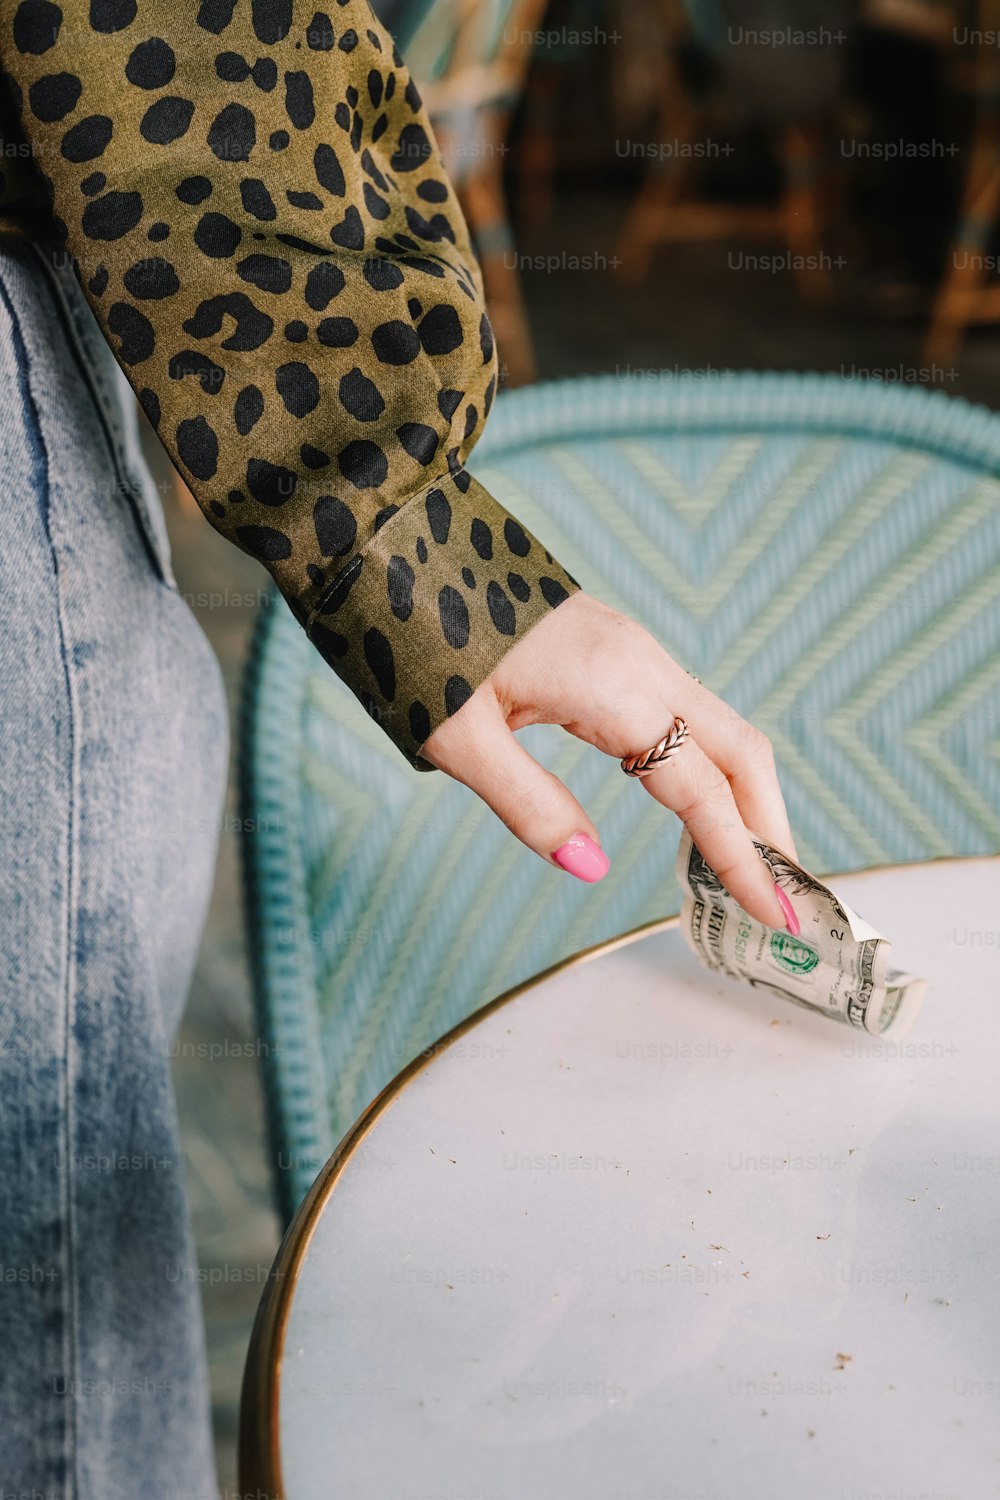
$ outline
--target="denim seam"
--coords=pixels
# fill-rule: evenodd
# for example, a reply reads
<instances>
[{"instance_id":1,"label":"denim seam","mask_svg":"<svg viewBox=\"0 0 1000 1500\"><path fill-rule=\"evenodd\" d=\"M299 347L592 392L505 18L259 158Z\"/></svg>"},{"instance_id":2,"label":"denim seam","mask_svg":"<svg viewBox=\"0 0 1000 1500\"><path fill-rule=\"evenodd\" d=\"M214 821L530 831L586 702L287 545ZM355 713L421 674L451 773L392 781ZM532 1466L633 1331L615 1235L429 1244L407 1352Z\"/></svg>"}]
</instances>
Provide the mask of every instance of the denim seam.
<instances>
[{"instance_id":1,"label":"denim seam","mask_svg":"<svg viewBox=\"0 0 1000 1500\"><path fill-rule=\"evenodd\" d=\"M171 592L177 592L176 582L171 578L168 561L161 556L154 528L138 483L124 454L125 438L116 409L116 399L105 384L98 364L91 358L90 331L83 326L76 310L67 298L59 278L47 261L39 246L33 243L32 247L54 292L61 321L65 329L72 354L97 411L109 457L122 492L126 498L142 543L153 564L157 578Z\"/></svg>"},{"instance_id":2,"label":"denim seam","mask_svg":"<svg viewBox=\"0 0 1000 1500\"><path fill-rule=\"evenodd\" d=\"M72 1382L64 1426L64 1453L66 1465L63 1487L66 1494L78 1498L76 1423L77 1419L76 1372L78 1346L75 1265L75 1238L72 1194L73 1092L70 1082L71 1016L73 1011L74 955L74 919L77 873L78 750L77 721L77 702L67 648L60 568L51 528L51 471L49 454L30 378L31 365L17 312L5 285L0 279L0 294L11 320L13 345L24 405L33 429L29 435L44 485L44 502L40 510L51 556L56 589L58 631L69 706L68 725L70 760L68 827L66 841L66 878L63 962L64 988L64 1064L61 1079L65 1102L63 1113L61 1197L66 1228L62 1257L67 1269L63 1307L66 1320L62 1339L67 1370Z\"/></svg>"}]
</instances>

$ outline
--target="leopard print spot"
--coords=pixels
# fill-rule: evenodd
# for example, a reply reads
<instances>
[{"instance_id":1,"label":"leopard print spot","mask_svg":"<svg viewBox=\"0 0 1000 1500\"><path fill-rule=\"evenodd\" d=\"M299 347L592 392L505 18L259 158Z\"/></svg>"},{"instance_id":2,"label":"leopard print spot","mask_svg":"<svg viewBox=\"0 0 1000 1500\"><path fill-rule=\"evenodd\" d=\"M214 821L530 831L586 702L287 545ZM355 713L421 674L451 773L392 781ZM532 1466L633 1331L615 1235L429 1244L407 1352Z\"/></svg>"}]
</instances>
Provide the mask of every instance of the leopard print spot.
<instances>
[{"instance_id":1,"label":"leopard print spot","mask_svg":"<svg viewBox=\"0 0 1000 1500\"><path fill-rule=\"evenodd\" d=\"M254 254L237 263L236 270L241 279L263 290L280 295L285 293L290 289L292 282L292 268L288 261L280 258L262 254Z\"/></svg>"},{"instance_id":2,"label":"leopard print spot","mask_svg":"<svg viewBox=\"0 0 1000 1500\"><path fill-rule=\"evenodd\" d=\"M196 205L206 200L211 194L213 189L211 181L203 175L196 175L185 179L176 186L175 193L178 199L182 202L189 205Z\"/></svg>"},{"instance_id":3,"label":"leopard print spot","mask_svg":"<svg viewBox=\"0 0 1000 1500\"><path fill-rule=\"evenodd\" d=\"M139 402L147 418L155 429L159 426L161 414L160 402L156 393L147 386L139 391Z\"/></svg>"},{"instance_id":4,"label":"leopard print spot","mask_svg":"<svg viewBox=\"0 0 1000 1500\"><path fill-rule=\"evenodd\" d=\"M285 560L292 554L292 544L288 535L279 529L257 525L248 525L237 528L236 535L243 546L256 557L266 562Z\"/></svg>"},{"instance_id":5,"label":"leopard print spot","mask_svg":"<svg viewBox=\"0 0 1000 1500\"><path fill-rule=\"evenodd\" d=\"M94 31L105 34L115 33L126 28L135 18L137 11L135 0L91 0L90 9L90 25Z\"/></svg>"},{"instance_id":6,"label":"leopard print spot","mask_svg":"<svg viewBox=\"0 0 1000 1500\"><path fill-rule=\"evenodd\" d=\"M344 477L358 490L380 487L385 481L388 471L388 463L384 452L378 444L369 440L356 440L347 444L338 456L340 470Z\"/></svg>"},{"instance_id":7,"label":"leopard print spot","mask_svg":"<svg viewBox=\"0 0 1000 1500\"><path fill-rule=\"evenodd\" d=\"M237 103L231 103L223 108L214 118L208 132L207 142L214 155L222 162L247 161L256 143L256 129L253 115L248 109Z\"/></svg>"},{"instance_id":8,"label":"leopard print spot","mask_svg":"<svg viewBox=\"0 0 1000 1500\"><path fill-rule=\"evenodd\" d=\"M287 503L294 493L297 482L297 475L287 467L259 458L251 458L247 463L246 483L251 493L258 502L269 507L279 507Z\"/></svg>"},{"instance_id":9,"label":"leopard print spot","mask_svg":"<svg viewBox=\"0 0 1000 1500\"><path fill-rule=\"evenodd\" d=\"M223 81L236 83L244 81L250 74L250 65L241 54L230 51L226 51L217 55L215 62L215 69L218 76Z\"/></svg>"},{"instance_id":10,"label":"leopard print spot","mask_svg":"<svg viewBox=\"0 0 1000 1500\"><path fill-rule=\"evenodd\" d=\"M270 337L274 327L273 320L259 309L248 297L241 293L229 293L208 298L200 303L194 315L183 322L184 331L199 339L218 334L225 317L232 317L236 325L235 330L222 340L221 347L225 349L251 351L260 347Z\"/></svg>"},{"instance_id":11,"label":"leopard print spot","mask_svg":"<svg viewBox=\"0 0 1000 1500\"><path fill-rule=\"evenodd\" d=\"M372 627L365 632L363 645L365 658L386 701L391 703L395 697L396 687L395 663L391 646L387 638L376 628Z\"/></svg>"},{"instance_id":12,"label":"leopard print spot","mask_svg":"<svg viewBox=\"0 0 1000 1500\"><path fill-rule=\"evenodd\" d=\"M452 585L447 585L439 591L438 604L439 616L443 635L448 645L455 649L462 649L468 644L470 629L470 621L467 607L461 594Z\"/></svg>"},{"instance_id":13,"label":"leopard print spot","mask_svg":"<svg viewBox=\"0 0 1000 1500\"><path fill-rule=\"evenodd\" d=\"M448 196L448 188L444 182L433 179L428 179L418 185L417 193L425 202L440 203L446 201Z\"/></svg>"},{"instance_id":14,"label":"leopard print spot","mask_svg":"<svg viewBox=\"0 0 1000 1500\"><path fill-rule=\"evenodd\" d=\"M316 11L307 29L306 34L307 47L315 51L328 51L333 48L335 38L333 24L328 14Z\"/></svg>"},{"instance_id":15,"label":"leopard print spot","mask_svg":"<svg viewBox=\"0 0 1000 1500\"><path fill-rule=\"evenodd\" d=\"M362 220L357 209L352 204L347 210L341 223L331 228L329 237L336 244L346 249L353 250L360 250L364 248L365 236Z\"/></svg>"},{"instance_id":16,"label":"leopard print spot","mask_svg":"<svg viewBox=\"0 0 1000 1500\"><path fill-rule=\"evenodd\" d=\"M491 560L493 555L493 539L492 532L488 524L479 518L475 518L471 524L470 535L471 543L478 555L485 561Z\"/></svg>"},{"instance_id":17,"label":"leopard print spot","mask_svg":"<svg viewBox=\"0 0 1000 1500\"><path fill-rule=\"evenodd\" d=\"M408 714L409 725L413 738L417 745L421 745L429 738L431 731L431 723L429 711L421 701L415 699L410 706Z\"/></svg>"},{"instance_id":18,"label":"leopard print spot","mask_svg":"<svg viewBox=\"0 0 1000 1500\"><path fill-rule=\"evenodd\" d=\"M254 64L251 70L251 75L256 86L264 92L271 92L277 86L278 76L277 66L273 59L267 58L259 58Z\"/></svg>"},{"instance_id":19,"label":"leopard print spot","mask_svg":"<svg viewBox=\"0 0 1000 1500\"><path fill-rule=\"evenodd\" d=\"M178 97L164 97L149 107L140 123L140 133L148 143L166 146L183 137L189 128L194 112L193 101Z\"/></svg>"},{"instance_id":20,"label":"leopard print spot","mask_svg":"<svg viewBox=\"0 0 1000 1500\"><path fill-rule=\"evenodd\" d=\"M226 376L224 369L200 351L184 350L170 357L168 364L168 377L173 380L183 379L190 375L196 376L205 394L214 396L222 389Z\"/></svg>"},{"instance_id":21,"label":"leopard print spot","mask_svg":"<svg viewBox=\"0 0 1000 1500\"><path fill-rule=\"evenodd\" d=\"M292 0L252 0L252 22L255 35L263 43L270 45L282 40L288 33L292 22Z\"/></svg>"},{"instance_id":22,"label":"leopard print spot","mask_svg":"<svg viewBox=\"0 0 1000 1500\"><path fill-rule=\"evenodd\" d=\"M354 545L357 533L357 523L353 514L343 501L332 495L321 496L315 504L313 515L314 526L321 554L325 557L346 555Z\"/></svg>"},{"instance_id":23,"label":"leopard print spot","mask_svg":"<svg viewBox=\"0 0 1000 1500\"><path fill-rule=\"evenodd\" d=\"M363 186L363 195L366 207L371 217L377 220L387 219L391 213L390 204L378 194L370 184L366 183Z\"/></svg>"},{"instance_id":24,"label":"leopard print spot","mask_svg":"<svg viewBox=\"0 0 1000 1500\"><path fill-rule=\"evenodd\" d=\"M455 235L449 220L443 215L437 214L428 220L411 205L407 205L405 211L407 222L413 234L429 242L438 242L444 240L454 244Z\"/></svg>"},{"instance_id":25,"label":"leopard print spot","mask_svg":"<svg viewBox=\"0 0 1000 1500\"><path fill-rule=\"evenodd\" d=\"M234 406L234 419L237 430L241 436L246 436L253 428L264 412L264 402L262 392L255 385L248 385L238 393Z\"/></svg>"},{"instance_id":26,"label":"leopard print spot","mask_svg":"<svg viewBox=\"0 0 1000 1500\"><path fill-rule=\"evenodd\" d=\"M423 423L406 423L397 429L396 434L407 453L423 466L429 465L433 460L437 451L439 439L433 428Z\"/></svg>"},{"instance_id":27,"label":"leopard print spot","mask_svg":"<svg viewBox=\"0 0 1000 1500\"><path fill-rule=\"evenodd\" d=\"M108 312L108 325L110 332L119 338L118 357L124 363L130 365L142 363L152 355L155 347L155 335L152 325L146 316L128 303L115 302Z\"/></svg>"},{"instance_id":28,"label":"leopard print spot","mask_svg":"<svg viewBox=\"0 0 1000 1500\"><path fill-rule=\"evenodd\" d=\"M76 107L82 92L81 80L73 73L63 72L44 77L31 85L28 92L29 105L35 118L45 123L59 122Z\"/></svg>"},{"instance_id":29,"label":"leopard print spot","mask_svg":"<svg viewBox=\"0 0 1000 1500\"><path fill-rule=\"evenodd\" d=\"M311 631L311 638L327 661L334 662L347 654L350 648L350 643L347 638L321 623L315 623Z\"/></svg>"},{"instance_id":30,"label":"leopard print spot","mask_svg":"<svg viewBox=\"0 0 1000 1500\"><path fill-rule=\"evenodd\" d=\"M15 14L12 29L15 46L21 54L41 55L54 46L58 38L62 21L62 12L58 5L49 3L45 0L22 0Z\"/></svg>"},{"instance_id":31,"label":"leopard print spot","mask_svg":"<svg viewBox=\"0 0 1000 1500\"><path fill-rule=\"evenodd\" d=\"M358 421L367 422L376 421L385 409L385 403L377 387L357 366L341 378L338 389L339 400L346 411Z\"/></svg>"},{"instance_id":32,"label":"leopard print spot","mask_svg":"<svg viewBox=\"0 0 1000 1500\"><path fill-rule=\"evenodd\" d=\"M359 334L356 324L348 317L330 318L322 319L316 329L318 341L324 346L338 348L349 347L357 341Z\"/></svg>"},{"instance_id":33,"label":"leopard print spot","mask_svg":"<svg viewBox=\"0 0 1000 1500\"><path fill-rule=\"evenodd\" d=\"M293 416L301 420L317 407L320 399L320 390L318 378L306 364L297 361L284 364L277 369L275 377L276 388L286 410Z\"/></svg>"},{"instance_id":34,"label":"leopard print spot","mask_svg":"<svg viewBox=\"0 0 1000 1500\"><path fill-rule=\"evenodd\" d=\"M401 173L408 173L422 168L432 155L432 148L427 133L421 124L413 122L406 125L400 134L395 151L390 162L391 171Z\"/></svg>"},{"instance_id":35,"label":"leopard print spot","mask_svg":"<svg viewBox=\"0 0 1000 1500\"><path fill-rule=\"evenodd\" d=\"M175 295L180 289L180 281L174 268L169 261L155 257L149 257L128 268L123 277L123 283L130 294L140 300L157 300Z\"/></svg>"},{"instance_id":36,"label":"leopard print spot","mask_svg":"<svg viewBox=\"0 0 1000 1500\"><path fill-rule=\"evenodd\" d=\"M292 125L298 130L307 130L312 124L315 117L315 108L311 81L308 74L302 71L289 71L284 74L285 88L285 108Z\"/></svg>"},{"instance_id":37,"label":"leopard print spot","mask_svg":"<svg viewBox=\"0 0 1000 1500\"><path fill-rule=\"evenodd\" d=\"M487 316L484 312L480 321L480 345L484 364L489 362L492 358L494 350L494 337L491 325Z\"/></svg>"},{"instance_id":38,"label":"leopard print spot","mask_svg":"<svg viewBox=\"0 0 1000 1500\"><path fill-rule=\"evenodd\" d=\"M72 127L64 134L60 143L60 152L66 160L76 163L86 162L102 155L111 139L113 131L113 123L107 116L96 115L87 118Z\"/></svg>"},{"instance_id":39,"label":"leopard print spot","mask_svg":"<svg viewBox=\"0 0 1000 1500\"><path fill-rule=\"evenodd\" d=\"M343 170L333 147L326 143L320 143L315 149L313 156L313 166L316 177L321 186L332 196L343 197L346 192L346 182Z\"/></svg>"},{"instance_id":40,"label":"leopard print spot","mask_svg":"<svg viewBox=\"0 0 1000 1500\"><path fill-rule=\"evenodd\" d=\"M558 581L547 576L542 576L539 580L539 588L547 603L554 608L568 598L568 594L565 588Z\"/></svg>"},{"instance_id":41,"label":"leopard print spot","mask_svg":"<svg viewBox=\"0 0 1000 1500\"><path fill-rule=\"evenodd\" d=\"M236 0L202 0L195 23L201 28L215 35L219 35L230 23L235 6Z\"/></svg>"},{"instance_id":42,"label":"leopard print spot","mask_svg":"<svg viewBox=\"0 0 1000 1500\"><path fill-rule=\"evenodd\" d=\"M504 528L504 537L509 550L517 556L526 557L530 550L530 543L523 529L513 517L505 519Z\"/></svg>"},{"instance_id":43,"label":"leopard print spot","mask_svg":"<svg viewBox=\"0 0 1000 1500\"><path fill-rule=\"evenodd\" d=\"M219 448L217 436L205 418L200 415L194 418L186 419L179 424L176 431L176 442L179 457L185 466L196 479L207 480L213 477L217 469Z\"/></svg>"},{"instance_id":44,"label":"leopard print spot","mask_svg":"<svg viewBox=\"0 0 1000 1500\"><path fill-rule=\"evenodd\" d=\"M442 490L435 488L428 492L425 501L425 508L433 539L440 545L447 544L452 516L451 506Z\"/></svg>"},{"instance_id":45,"label":"leopard print spot","mask_svg":"<svg viewBox=\"0 0 1000 1500\"><path fill-rule=\"evenodd\" d=\"M402 366L412 363L420 353L421 347L420 341L414 329L400 320L391 320L376 327L371 336L372 346L379 361L387 365Z\"/></svg>"},{"instance_id":46,"label":"leopard print spot","mask_svg":"<svg viewBox=\"0 0 1000 1500\"><path fill-rule=\"evenodd\" d=\"M268 189L260 179L244 178L240 185L241 200L246 213L263 222L273 221L277 216L277 210Z\"/></svg>"},{"instance_id":47,"label":"leopard print spot","mask_svg":"<svg viewBox=\"0 0 1000 1500\"><path fill-rule=\"evenodd\" d=\"M313 211L319 210L324 206L316 194L310 191L285 190L287 200L293 207Z\"/></svg>"},{"instance_id":48,"label":"leopard print spot","mask_svg":"<svg viewBox=\"0 0 1000 1500\"><path fill-rule=\"evenodd\" d=\"M489 612L494 625L499 633L508 636L514 636L516 629L516 617L514 608L501 587L495 580L490 580L487 589L487 600Z\"/></svg>"},{"instance_id":49,"label":"leopard print spot","mask_svg":"<svg viewBox=\"0 0 1000 1500\"><path fill-rule=\"evenodd\" d=\"M456 674L449 677L445 685L445 704L446 714L450 717L460 709L472 694L473 690L467 680L460 675Z\"/></svg>"},{"instance_id":50,"label":"leopard print spot","mask_svg":"<svg viewBox=\"0 0 1000 1500\"><path fill-rule=\"evenodd\" d=\"M366 281L375 291L391 291L402 285L404 278L403 273L393 261L379 257L370 257L365 260L362 270Z\"/></svg>"},{"instance_id":51,"label":"leopard print spot","mask_svg":"<svg viewBox=\"0 0 1000 1500\"><path fill-rule=\"evenodd\" d=\"M422 319L417 331L420 343L425 352L432 356L441 356L451 353L463 343L463 335L461 322L454 307L449 304L437 304Z\"/></svg>"},{"instance_id":52,"label":"leopard print spot","mask_svg":"<svg viewBox=\"0 0 1000 1500\"><path fill-rule=\"evenodd\" d=\"M163 87L170 83L174 75L176 64L175 54L169 44L161 38L152 38L137 45L130 55L125 68L125 74L128 81L137 87L150 90Z\"/></svg>"},{"instance_id":53,"label":"leopard print spot","mask_svg":"<svg viewBox=\"0 0 1000 1500\"><path fill-rule=\"evenodd\" d=\"M226 258L232 256L240 243L242 236L241 228L225 215L214 211L203 214L194 231L194 241L203 254L213 258Z\"/></svg>"},{"instance_id":54,"label":"leopard print spot","mask_svg":"<svg viewBox=\"0 0 1000 1500\"><path fill-rule=\"evenodd\" d=\"M413 610L413 591L415 580L414 571L404 557L395 553L389 560L387 567L387 585L390 608L397 619L404 622L410 618Z\"/></svg>"},{"instance_id":55,"label":"leopard print spot","mask_svg":"<svg viewBox=\"0 0 1000 1500\"><path fill-rule=\"evenodd\" d=\"M315 311L324 311L329 304L343 289L346 283L344 273L336 265L321 262L310 270L306 279L304 294L307 305Z\"/></svg>"}]
</instances>

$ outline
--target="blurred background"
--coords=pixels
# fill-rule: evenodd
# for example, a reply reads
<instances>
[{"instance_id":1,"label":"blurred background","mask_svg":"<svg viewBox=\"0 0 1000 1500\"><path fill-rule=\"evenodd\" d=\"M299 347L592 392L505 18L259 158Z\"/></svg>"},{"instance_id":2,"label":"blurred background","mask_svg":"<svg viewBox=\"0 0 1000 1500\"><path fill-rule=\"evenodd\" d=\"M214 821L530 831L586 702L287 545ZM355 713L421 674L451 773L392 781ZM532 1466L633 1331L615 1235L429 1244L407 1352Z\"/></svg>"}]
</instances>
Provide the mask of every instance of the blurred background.
<instances>
[{"instance_id":1,"label":"blurred background","mask_svg":"<svg viewBox=\"0 0 1000 1500\"><path fill-rule=\"evenodd\" d=\"M931 3L927 0L550 0L384 0L374 8L393 32L424 95L478 247L507 386L595 371L667 384L685 372L708 381L740 369L830 371L847 380L919 385L996 407L1000 351L997 222L1000 212L1000 5ZM235 1445L239 1383L252 1319L277 1243L240 884L241 822L231 788L210 921L174 1062L201 1261L223 1494L236 1494ZM223 664L233 708L255 616L268 600L264 570L220 539L204 521L147 429L148 458L164 495L180 586Z\"/></svg>"}]
</instances>

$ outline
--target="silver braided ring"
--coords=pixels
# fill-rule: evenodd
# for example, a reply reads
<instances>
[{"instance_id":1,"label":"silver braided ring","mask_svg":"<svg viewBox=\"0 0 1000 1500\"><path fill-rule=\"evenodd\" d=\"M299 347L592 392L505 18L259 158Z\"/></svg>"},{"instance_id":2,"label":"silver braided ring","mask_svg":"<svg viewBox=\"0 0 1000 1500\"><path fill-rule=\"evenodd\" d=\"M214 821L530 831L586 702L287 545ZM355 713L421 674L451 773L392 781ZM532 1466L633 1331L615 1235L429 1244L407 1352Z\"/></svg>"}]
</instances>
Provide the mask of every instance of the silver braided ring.
<instances>
[{"instance_id":1,"label":"silver braided ring","mask_svg":"<svg viewBox=\"0 0 1000 1500\"><path fill-rule=\"evenodd\" d=\"M689 729L685 720L676 715L671 727L655 746L645 751L623 758L621 762L621 769L629 776L642 778L659 769L674 754L679 750L689 735Z\"/></svg>"}]
</instances>

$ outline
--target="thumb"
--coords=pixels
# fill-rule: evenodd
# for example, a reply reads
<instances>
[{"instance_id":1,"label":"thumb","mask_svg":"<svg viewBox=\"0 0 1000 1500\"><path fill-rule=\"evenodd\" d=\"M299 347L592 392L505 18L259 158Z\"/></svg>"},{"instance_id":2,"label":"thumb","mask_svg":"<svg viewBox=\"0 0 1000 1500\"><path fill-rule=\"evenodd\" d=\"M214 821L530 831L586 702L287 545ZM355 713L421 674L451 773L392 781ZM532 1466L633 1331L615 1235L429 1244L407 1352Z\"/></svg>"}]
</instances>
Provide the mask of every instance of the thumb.
<instances>
[{"instance_id":1,"label":"thumb","mask_svg":"<svg viewBox=\"0 0 1000 1500\"><path fill-rule=\"evenodd\" d=\"M546 860L589 884L602 879L611 865L591 821L568 787L532 757L511 731L494 694L477 692L423 744L420 755L476 793L522 843Z\"/></svg>"}]
</instances>

